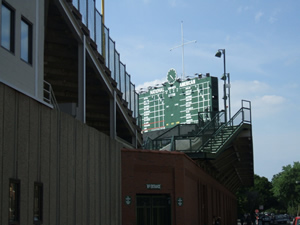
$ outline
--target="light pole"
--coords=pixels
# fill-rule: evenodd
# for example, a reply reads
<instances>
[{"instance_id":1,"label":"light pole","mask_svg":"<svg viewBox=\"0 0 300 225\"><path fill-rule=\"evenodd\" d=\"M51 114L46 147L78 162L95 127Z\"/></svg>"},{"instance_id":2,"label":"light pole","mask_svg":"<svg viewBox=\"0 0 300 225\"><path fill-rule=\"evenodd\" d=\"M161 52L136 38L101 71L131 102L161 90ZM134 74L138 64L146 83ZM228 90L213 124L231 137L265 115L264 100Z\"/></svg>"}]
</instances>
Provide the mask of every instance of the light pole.
<instances>
[{"instance_id":1,"label":"light pole","mask_svg":"<svg viewBox=\"0 0 300 225\"><path fill-rule=\"evenodd\" d=\"M230 98L231 100L230 90L231 86L230 81L230 73L227 73L228 81L227 88L228 86L228 98L229 112L229 120L231 120L231 103Z\"/></svg>"},{"instance_id":2,"label":"light pole","mask_svg":"<svg viewBox=\"0 0 300 225\"><path fill-rule=\"evenodd\" d=\"M225 53L225 49L219 49L217 53L214 55L219 58L222 56L223 53L224 70L224 73L222 77L221 78L223 81L224 79L224 84L223 88L224 92L224 98L223 96L224 102L224 107L225 119L225 123L227 123L227 112L226 101L227 97L226 92L226 64Z\"/></svg>"},{"instance_id":3,"label":"light pole","mask_svg":"<svg viewBox=\"0 0 300 225\"><path fill-rule=\"evenodd\" d=\"M300 206L299 208L300 204L298 204L297 209L297 216L299 216ZM298 180L294 182L298 185L300 184L300 181L299 182Z\"/></svg>"}]
</instances>

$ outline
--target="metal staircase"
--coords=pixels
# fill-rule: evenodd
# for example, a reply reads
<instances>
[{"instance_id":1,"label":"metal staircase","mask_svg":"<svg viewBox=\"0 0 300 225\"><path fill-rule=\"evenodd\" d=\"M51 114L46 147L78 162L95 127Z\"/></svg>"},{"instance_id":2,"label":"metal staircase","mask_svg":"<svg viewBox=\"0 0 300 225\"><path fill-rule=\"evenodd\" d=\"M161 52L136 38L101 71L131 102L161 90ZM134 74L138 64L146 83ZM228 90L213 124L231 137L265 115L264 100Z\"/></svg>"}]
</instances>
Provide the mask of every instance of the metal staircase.
<instances>
[{"instance_id":1,"label":"metal staircase","mask_svg":"<svg viewBox=\"0 0 300 225\"><path fill-rule=\"evenodd\" d=\"M195 125L181 124L166 132L154 139L147 139L144 145L145 149L177 151L181 151L193 158L215 158L221 152L227 148L232 142L243 130L251 128L251 101L242 100L242 108L227 122L225 122L225 115L223 111L218 113L209 121L204 121L199 118L199 125Z\"/></svg>"}]
</instances>

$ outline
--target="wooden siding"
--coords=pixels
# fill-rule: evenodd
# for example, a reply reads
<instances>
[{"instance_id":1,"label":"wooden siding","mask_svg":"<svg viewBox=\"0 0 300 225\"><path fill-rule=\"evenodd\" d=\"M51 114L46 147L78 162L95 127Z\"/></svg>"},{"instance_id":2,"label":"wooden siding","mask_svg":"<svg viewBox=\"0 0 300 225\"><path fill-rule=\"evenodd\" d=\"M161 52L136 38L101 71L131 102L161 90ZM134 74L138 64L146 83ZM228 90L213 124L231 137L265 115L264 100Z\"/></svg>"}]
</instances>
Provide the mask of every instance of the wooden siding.
<instances>
[{"instance_id":1,"label":"wooden siding","mask_svg":"<svg viewBox=\"0 0 300 225\"><path fill-rule=\"evenodd\" d=\"M0 216L0 224L8 224L9 184L9 178L19 179L21 188L20 195L20 224L33 224L34 181L43 183L43 224L71 224L121 224L121 189L120 185L121 173L121 152L122 144L112 139L96 130L78 121L66 114L52 109L0 83Z\"/></svg>"}]
</instances>

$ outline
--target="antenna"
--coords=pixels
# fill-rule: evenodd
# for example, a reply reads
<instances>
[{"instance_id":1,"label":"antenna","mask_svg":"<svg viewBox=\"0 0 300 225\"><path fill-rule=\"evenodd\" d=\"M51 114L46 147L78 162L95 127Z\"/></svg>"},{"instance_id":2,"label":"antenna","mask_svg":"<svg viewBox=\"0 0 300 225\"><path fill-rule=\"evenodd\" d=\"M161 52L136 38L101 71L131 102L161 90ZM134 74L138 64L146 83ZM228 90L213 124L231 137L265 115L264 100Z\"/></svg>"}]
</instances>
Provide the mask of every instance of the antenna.
<instances>
[{"instance_id":1,"label":"antenna","mask_svg":"<svg viewBox=\"0 0 300 225\"><path fill-rule=\"evenodd\" d=\"M184 79L185 78L184 65L184 45L186 45L192 43L196 43L196 40L186 42L185 44L184 41L183 26L183 21L181 21L181 28L182 40L182 44L174 47L169 50L171 51L176 48L182 47L182 77L180 78Z\"/></svg>"}]
</instances>

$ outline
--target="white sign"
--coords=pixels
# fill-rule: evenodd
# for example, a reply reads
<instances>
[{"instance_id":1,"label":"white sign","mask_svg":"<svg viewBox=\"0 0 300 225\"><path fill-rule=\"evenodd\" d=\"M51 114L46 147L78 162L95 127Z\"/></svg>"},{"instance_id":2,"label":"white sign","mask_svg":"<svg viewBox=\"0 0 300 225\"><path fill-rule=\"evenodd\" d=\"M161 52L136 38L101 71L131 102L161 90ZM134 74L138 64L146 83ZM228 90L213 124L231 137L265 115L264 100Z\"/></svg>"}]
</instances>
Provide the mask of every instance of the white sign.
<instances>
[{"instance_id":1,"label":"white sign","mask_svg":"<svg viewBox=\"0 0 300 225\"><path fill-rule=\"evenodd\" d=\"M160 88L162 89L155 89L150 91L150 94L156 94L164 92L164 89Z\"/></svg>"},{"instance_id":2,"label":"white sign","mask_svg":"<svg viewBox=\"0 0 300 225\"><path fill-rule=\"evenodd\" d=\"M183 204L183 199L179 197L177 200L177 204L178 206L182 206Z\"/></svg>"},{"instance_id":3,"label":"white sign","mask_svg":"<svg viewBox=\"0 0 300 225\"><path fill-rule=\"evenodd\" d=\"M195 79L192 80L180 83L180 87L184 87L190 85L195 84Z\"/></svg>"},{"instance_id":4,"label":"white sign","mask_svg":"<svg viewBox=\"0 0 300 225\"><path fill-rule=\"evenodd\" d=\"M147 189L153 189L160 190L161 188L161 184L146 184Z\"/></svg>"},{"instance_id":5,"label":"white sign","mask_svg":"<svg viewBox=\"0 0 300 225\"><path fill-rule=\"evenodd\" d=\"M126 196L125 199L125 201L126 205L130 205L131 203L131 197L130 196Z\"/></svg>"}]
</instances>

